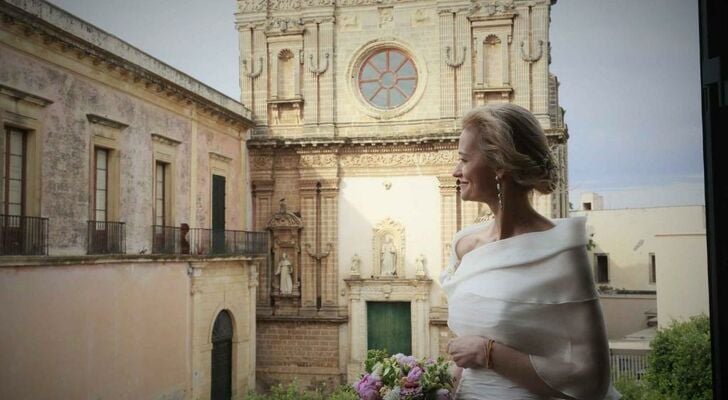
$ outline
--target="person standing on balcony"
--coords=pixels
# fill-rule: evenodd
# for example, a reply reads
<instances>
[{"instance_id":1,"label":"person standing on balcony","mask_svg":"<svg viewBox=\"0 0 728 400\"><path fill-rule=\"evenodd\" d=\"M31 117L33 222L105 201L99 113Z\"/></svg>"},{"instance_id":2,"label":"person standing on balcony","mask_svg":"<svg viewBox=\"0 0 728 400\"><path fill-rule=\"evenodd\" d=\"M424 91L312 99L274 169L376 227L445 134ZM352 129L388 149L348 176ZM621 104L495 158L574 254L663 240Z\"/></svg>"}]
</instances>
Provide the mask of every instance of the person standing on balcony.
<instances>
[{"instance_id":1,"label":"person standing on balcony","mask_svg":"<svg viewBox=\"0 0 728 400\"><path fill-rule=\"evenodd\" d=\"M452 175L459 180L462 200L487 203L495 219L465 228L454 236L449 266L441 277L442 287L448 296L449 312L448 326L458 336L448 343L448 352L459 369L461 376L456 395L457 400L498 400L571 399L587 400L616 399L620 397L610 384L609 353L603 318L586 251L585 218L551 220L539 214L530 203L532 189L548 195L556 189L558 173L543 130L537 120L528 110L514 104L499 104L475 108L464 116L458 150L460 159Z\"/></svg>"}]
</instances>

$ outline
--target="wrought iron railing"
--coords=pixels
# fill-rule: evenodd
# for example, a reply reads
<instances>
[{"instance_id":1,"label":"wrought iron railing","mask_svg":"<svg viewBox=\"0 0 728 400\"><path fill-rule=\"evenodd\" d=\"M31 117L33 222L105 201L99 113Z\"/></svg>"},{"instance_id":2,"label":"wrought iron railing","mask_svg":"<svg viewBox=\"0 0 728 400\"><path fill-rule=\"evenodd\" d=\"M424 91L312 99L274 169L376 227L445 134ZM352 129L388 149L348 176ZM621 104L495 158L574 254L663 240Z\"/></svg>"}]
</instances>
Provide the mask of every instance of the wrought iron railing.
<instances>
[{"instance_id":1,"label":"wrought iron railing","mask_svg":"<svg viewBox=\"0 0 728 400\"><path fill-rule=\"evenodd\" d=\"M124 254L126 251L125 230L125 226L124 222L97 221L88 221L87 240L87 250L88 254Z\"/></svg>"},{"instance_id":2,"label":"wrought iron railing","mask_svg":"<svg viewBox=\"0 0 728 400\"><path fill-rule=\"evenodd\" d=\"M6 215L0 214L0 255L48 255L48 218Z\"/></svg>"},{"instance_id":3,"label":"wrought iron railing","mask_svg":"<svg viewBox=\"0 0 728 400\"><path fill-rule=\"evenodd\" d=\"M647 352L624 354L620 354L610 351L610 355L611 375L612 381L618 380L622 377L628 377L632 379L639 380L644 376L647 366Z\"/></svg>"},{"instance_id":4,"label":"wrought iron railing","mask_svg":"<svg viewBox=\"0 0 728 400\"><path fill-rule=\"evenodd\" d=\"M258 232L227 230L216 230L200 228L190 228L184 223L181 227L162 226L156 225L152 226L153 242L152 253L161 254L219 255L254 255L267 253L268 232Z\"/></svg>"}]
</instances>

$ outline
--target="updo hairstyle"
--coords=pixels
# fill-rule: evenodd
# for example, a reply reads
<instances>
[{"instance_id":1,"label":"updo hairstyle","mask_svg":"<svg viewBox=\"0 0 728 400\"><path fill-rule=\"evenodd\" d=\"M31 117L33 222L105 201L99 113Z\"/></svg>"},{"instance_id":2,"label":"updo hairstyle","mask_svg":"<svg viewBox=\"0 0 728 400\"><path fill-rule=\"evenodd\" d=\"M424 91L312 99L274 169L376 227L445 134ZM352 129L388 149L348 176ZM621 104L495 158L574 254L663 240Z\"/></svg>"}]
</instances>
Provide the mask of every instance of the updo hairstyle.
<instances>
[{"instance_id":1,"label":"updo hairstyle","mask_svg":"<svg viewBox=\"0 0 728 400\"><path fill-rule=\"evenodd\" d=\"M535 189L541 193L546 194L552 193L556 189L558 182L558 172L553 156L550 152L545 134L539 123L531 112L524 108L510 103L504 103L477 107L471 110L464 116L462 126L478 136L478 143L489 165L495 170L503 170L509 172L514 182L527 189Z\"/></svg>"}]
</instances>

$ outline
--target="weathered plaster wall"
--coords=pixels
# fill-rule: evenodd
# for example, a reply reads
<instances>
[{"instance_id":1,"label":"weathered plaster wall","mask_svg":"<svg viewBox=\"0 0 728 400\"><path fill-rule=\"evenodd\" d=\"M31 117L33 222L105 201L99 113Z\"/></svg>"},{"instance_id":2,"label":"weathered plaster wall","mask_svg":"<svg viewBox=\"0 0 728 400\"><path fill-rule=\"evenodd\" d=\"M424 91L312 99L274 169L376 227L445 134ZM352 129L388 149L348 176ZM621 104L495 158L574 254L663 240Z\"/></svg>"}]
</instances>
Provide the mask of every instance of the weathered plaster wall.
<instances>
[{"instance_id":1,"label":"weathered plaster wall","mask_svg":"<svg viewBox=\"0 0 728 400\"><path fill-rule=\"evenodd\" d=\"M341 179L339 201L339 237L338 242L341 249L339 261L339 275L342 280L340 287L346 287L342 279L350 276L352 257L356 254L361 258L361 276L367 278L373 275L374 257L379 257L378 248L375 253L373 242L375 226L387 218L400 223L405 227L405 255L397 254L405 257L405 277L413 280L416 276L416 259L421 254L425 256L427 276L436 281L444 267L440 262L441 246L439 213L440 209L440 194L437 178L430 176L401 177L346 177Z\"/></svg>"},{"instance_id":2,"label":"weathered plaster wall","mask_svg":"<svg viewBox=\"0 0 728 400\"><path fill-rule=\"evenodd\" d=\"M647 324L648 314L653 315L657 310L657 304L656 295L618 295L604 295L600 296L600 302L606 327L608 340L618 340L629 334L648 328Z\"/></svg>"},{"instance_id":3,"label":"weathered plaster wall","mask_svg":"<svg viewBox=\"0 0 728 400\"><path fill-rule=\"evenodd\" d=\"M656 236L657 272L657 296L658 328L668 327L674 320L682 321L699 314L709 314L707 248L705 232L677 231Z\"/></svg>"},{"instance_id":4,"label":"weathered plaster wall","mask_svg":"<svg viewBox=\"0 0 728 400\"><path fill-rule=\"evenodd\" d=\"M49 229L50 255L82 254L86 252L86 221L90 219L91 183L91 155L95 125L88 121L86 114L100 115L127 125L117 133L120 156L119 220L126 223L127 253L151 252L153 156L152 134L158 134L181 142L175 149L174 183L173 198L175 214L168 225L187 223L192 227L209 228L210 170L208 150L229 157L227 209L227 229L242 229L244 225L244 163L240 162L244 157L237 130L203 115L191 105L181 105L161 95L155 97L142 85L133 85L104 72L101 66L95 69L75 60L70 55L41 50L19 39L9 36L4 38L12 45L0 44L3 54L0 60L0 83L54 101L44 109L40 134L43 142L42 163L42 216L50 218ZM198 180L194 214L191 208L191 176L193 166ZM190 162L194 152L199 160L195 166ZM25 53L31 50L35 55Z\"/></svg>"},{"instance_id":5,"label":"weathered plaster wall","mask_svg":"<svg viewBox=\"0 0 728 400\"><path fill-rule=\"evenodd\" d=\"M5 305L0 308L0 349L4 366L0 370L0 398L8 399L150 398L185 399L189 376L189 360L190 321L188 311L190 303L187 263L113 263L109 264L0 268L0 302Z\"/></svg>"},{"instance_id":6,"label":"weathered plaster wall","mask_svg":"<svg viewBox=\"0 0 728 400\"><path fill-rule=\"evenodd\" d=\"M669 259L658 247L655 235L680 232L705 232L705 214L703 206L683 206L681 207L664 207L632 209L585 211L572 212L570 216L587 216L587 234L594 234L592 238L596 246L590 253L604 253L608 255L609 263L609 286L631 290L657 290L656 284L649 282L649 254L654 253L656 257L657 272L661 270L661 264ZM687 242L675 241L676 247L684 246L685 251L694 251ZM592 257L592 266L596 262ZM705 253L706 249L700 250Z\"/></svg>"}]
</instances>

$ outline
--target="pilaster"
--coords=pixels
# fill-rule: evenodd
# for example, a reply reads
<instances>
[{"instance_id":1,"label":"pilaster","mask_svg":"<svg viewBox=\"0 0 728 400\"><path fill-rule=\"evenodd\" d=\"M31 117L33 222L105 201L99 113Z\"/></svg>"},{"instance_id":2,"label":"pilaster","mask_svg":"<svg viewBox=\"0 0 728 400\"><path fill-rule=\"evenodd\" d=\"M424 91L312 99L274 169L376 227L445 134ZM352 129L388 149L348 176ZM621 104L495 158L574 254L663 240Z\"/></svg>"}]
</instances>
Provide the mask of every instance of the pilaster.
<instances>
[{"instance_id":1,"label":"pilaster","mask_svg":"<svg viewBox=\"0 0 728 400\"><path fill-rule=\"evenodd\" d=\"M440 70L440 86L441 90L440 99L440 112L441 118L455 118L455 105L456 101L455 96L454 73L454 69L448 65L448 55L445 50L448 46L451 50L456 49L453 32L454 24L453 12L449 9L439 10L440 46L441 57Z\"/></svg>"},{"instance_id":2,"label":"pilaster","mask_svg":"<svg viewBox=\"0 0 728 400\"><path fill-rule=\"evenodd\" d=\"M457 99L457 107L455 111L456 118L460 118L473 107L472 77L472 67L471 56L472 46L470 22L467 17L468 10L464 9L456 11L454 25L455 47L454 51L458 50L461 52L466 49L465 54L460 54L468 62L463 62L456 72L455 86L458 88Z\"/></svg>"}]
</instances>

